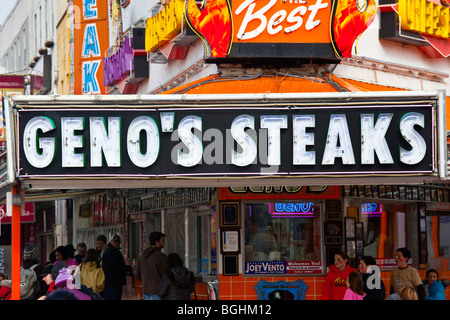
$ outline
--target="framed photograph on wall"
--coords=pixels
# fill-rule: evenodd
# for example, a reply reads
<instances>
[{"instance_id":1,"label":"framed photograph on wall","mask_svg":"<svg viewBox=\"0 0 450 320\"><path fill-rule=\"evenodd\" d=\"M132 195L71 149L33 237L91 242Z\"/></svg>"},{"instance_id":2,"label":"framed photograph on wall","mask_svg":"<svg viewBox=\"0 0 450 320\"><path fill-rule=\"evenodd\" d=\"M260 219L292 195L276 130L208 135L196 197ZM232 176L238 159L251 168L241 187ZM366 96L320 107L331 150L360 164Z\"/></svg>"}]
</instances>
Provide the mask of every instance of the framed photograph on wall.
<instances>
[{"instance_id":1,"label":"framed photograph on wall","mask_svg":"<svg viewBox=\"0 0 450 320\"><path fill-rule=\"evenodd\" d=\"M363 222L358 222L356 223L355 232L355 237L358 239L363 239Z\"/></svg>"},{"instance_id":2,"label":"framed photograph on wall","mask_svg":"<svg viewBox=\"0 0 450 320\"><path fill-rule=\"evenodd\" d=\"M352 259L356 257L356 241L354 240L347 240L346 243L346 251L349 257Z\"/></svg>"},{"instance_id":3,"label":"framed photograph on wall","mask_svg":"<svg viewBox=\"0 0 450 320\"><path fill-rule=\"evenodd\" d=\"M220 228L227 227L240 227L240 211L239 202L223 202L225 203L221 203L219 214L219 223Z\"/></svg>"},{"instance_id":4,"label":"framed photograph on wall","mask_svg":"<svg viewBox=\"0 0 450 320\"><path fill-rule=\"evenodd\" d=\"M223 275L226 276L238 276L239 274L238 255L236 254L222 255L223 271Z\"/></svg>"},{"instance_id":5,"label":"framed photograph on wall","mask_svg":"<svg viewBox=\"0 0 450 320\"><path fill-rule=\"evenodd\" d=\"M345 237L348 238L355 238L355 218L351 218L347 217L345 219Z\"/></svg>"},{"instance_id":6,"label":"framed photograph on wall","mask_svg":"<svg viewBox=\"0 0 450 320\"><path fill-rule=\"evenodd\" d=\"M231 253L240 253L240 230L238 229L236 230L223 230L221 233L221 252L222 254Z\"/></svg>"}]
</instances>

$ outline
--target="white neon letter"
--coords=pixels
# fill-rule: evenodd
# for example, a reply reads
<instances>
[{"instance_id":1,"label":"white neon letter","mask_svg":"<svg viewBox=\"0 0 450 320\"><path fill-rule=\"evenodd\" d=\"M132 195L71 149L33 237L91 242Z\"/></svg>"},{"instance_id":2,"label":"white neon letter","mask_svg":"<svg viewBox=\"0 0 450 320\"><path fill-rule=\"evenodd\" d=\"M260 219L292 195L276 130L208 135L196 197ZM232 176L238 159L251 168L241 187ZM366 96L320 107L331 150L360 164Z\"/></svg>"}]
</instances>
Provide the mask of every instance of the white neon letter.
<instances>
[{"instance_id":1,"label":"white neon letter","mask_svg":"<svg viewBox=\"0 0 450 320\"><path fill-rule=\"evenodd\" d=\"M303 116L293 116L293 165L315 165L316 160L315 155L315 151L306 151L306 145L314 145L314 133L306 133L306 127L315 127L315 115L305 115Z\"/></svg>"},{"instance_id":2,"label":"white neon letter","mask_svg":"<svg viewBox=\"0 0 450 320\"><path fill-rule=\"evenodd\" d=\"M26 125L24 130L23 145L25 156L28 161L33 167L40 168L45 168L53 161L56 149L56 138L38 138L37 130L40 130L44 133L54 130L56 127L53 121L49 118L42 116L38 116L31 119ZM43 152L39 152L37 144L39 140L39 147Z\"/></svg>"},{"instance_id":3,"label":"white neon letter","mask_svg":"<svg viewBox=\"0 0 450 320\"><path fill-rule=\"evenodd\" d=\"M184 152L179 149L177 155L177 163L185 167L191 167L196 165L200 163L202 159L203 155L203 146L202 141L191 130L196 129L202 132L202 118L195 116L185 116L180 122L178 128L178 134L180 139L185 145L189 150L189 152Z\"/></svg>"},{"instance_id":4,"label":"white neon letter","mask_svg":"<svg viewBox=\"0 0 450 320\"><path fill-rule=\"evenodd\" d=\"M393 164L394 162L385 138L386 133L393 116L393 113L380 114L374 128L374 114L361 114L361 164L374 164L374 151L375 151L381 164Z\"/></svg>"},{"instance_id":5,"label":"white neon letter","mask_svg":"<svg viewBox=\"0 0 450 320\"><path fill-rule=\"evenodd\" d=\"M288 127L287 122L287 115L271 115L269 116L261 116L261 128L265 128L268 129L268 165L281 165L281 136L280 129L285 129Z\"/></svg>"},{"instance_id":6,"label":"white neon letter","mask_svg":"<svg viewBox=\"0 0 450 320\"><path fill-rule=\"evenodd\" d=\"M243 167L249 165L256 159L257 155L257 147L256 143L252 138L252 137L245 132L246 127L254 130L255 125L254 122L254 117L249 115L240 115L233 120L231 127L231 134L232 136L243 150L241 153L232 150L231 160L232 164Z\"/></svg>"},{"instance_id":7,"label":"white neon letter","mask_svg":"<svg viewBox=\"0 0 450 320\"><path fill-rule=\"evenodd\" d=\"M75 130L84 130L84 117L62 117L61 120L62 151L62 167L84 167L85 163L85 158L84 154L79 154L75 153L75 148L82 148L84 143L84 137L79 135L74 135Z\"/></svg>"},{"instance_id":8,"label":"white neon letter","mask_svg":"<svg viewBox=\"0 0 450 320\"><path fill-rule=\"evenodd\" d=\"M90 159L91 167L102 167L102 150L105 155L106 162L109 167L121 167L121 149L120 145L121 127L121 119L118 117L112 117L108 118L108 129L109 133L106 132L105 123L105 119L102 117L92 117L90 120Z\"/></svg>"},{"instance_id":9,"label":"white neon letter","mask_svg":"<svg viewBox=\"0 0 450 320\"><path fill-rule=\"evenodd\" d=\"M400 147L400 161L406 164L411 165L416 164L422 161L425 156L427 147L424 139L418 132L414 130L414 126L418 125L424 128L424 122L425 118L423 114L412 112L404 115L400 123L400 130L402 135L407 142L411 145L412 149L408 151Z\"/></svg>"},{"instance_id":10,"label":"white neon letter","mask_svg":"<svg viewBox=\"0 0 450 320\"><path fill-rule=\"evenodd\" d=\"M322 165L329 165L334 163L336 157L341 157L344 164L348 164L350 165L355 164L355 160L346 118L345 114L335 114L330 116L330 121L325 149L322 161ZM338 141L341 144L338 147Z\"/></svg>"},{"instance_id":11,"label":"white neon letter","mask_svg":"<svg viewBox=\"0 0 450 320\"><path fill-rule=\"evenodd\" d=\"M138 167L145 168L153 164L156 160L158 156L160 147L159 131L157 125L153 119L153 118L146 116L141 116L134 119L130 124L127 134L127 149L130 160ZM147 143L146 152L144 155L141 151L140 137L141 131L145 131Z\"/></svg>"}]
</instances>

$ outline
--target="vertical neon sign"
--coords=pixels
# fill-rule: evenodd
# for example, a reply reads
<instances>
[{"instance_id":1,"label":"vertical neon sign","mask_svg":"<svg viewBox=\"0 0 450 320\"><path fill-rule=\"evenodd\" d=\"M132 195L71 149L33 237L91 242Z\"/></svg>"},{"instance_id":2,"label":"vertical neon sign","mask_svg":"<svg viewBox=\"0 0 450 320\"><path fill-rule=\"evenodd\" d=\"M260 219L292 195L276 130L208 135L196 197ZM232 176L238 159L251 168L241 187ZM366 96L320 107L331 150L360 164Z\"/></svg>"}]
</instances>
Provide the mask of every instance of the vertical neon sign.
<instances>
[{"instance_id":1,"label":"vertical neon sign","mask_svg":"<svg viewBox=\"0 0 450 320\"><path fill-rule=\"evenodd\" d=\"M74 83L74 94L103 94L106 92L103 79L103 54L108 47L108 1L88 0L73 0L74 16L74 70L80 72L75 72Z\"/></svg>"}]
</instances>

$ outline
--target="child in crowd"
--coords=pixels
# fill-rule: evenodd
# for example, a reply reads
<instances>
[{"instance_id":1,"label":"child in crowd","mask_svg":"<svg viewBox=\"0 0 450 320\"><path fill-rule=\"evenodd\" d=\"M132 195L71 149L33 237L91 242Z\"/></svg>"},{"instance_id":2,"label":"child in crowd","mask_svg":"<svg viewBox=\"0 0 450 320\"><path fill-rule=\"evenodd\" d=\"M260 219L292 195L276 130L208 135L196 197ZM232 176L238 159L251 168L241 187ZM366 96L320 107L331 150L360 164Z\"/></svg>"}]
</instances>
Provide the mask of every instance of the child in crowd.
<instances>
[{"instance_id":1,"label":"child in crowd","mask_svg":"<svg viewBox=\"0 0 450 320\"><path fill-rule=\"evenodd\" d=\"M445 300L445 287L449 284L448 280L440 280L438 272L434 269L429 269L426 273L426 280L423 281L423 286L424 284L426 294L425 299L428 300Z\"/></svg>"},{"instance_id":2,"label":"child in crowd","mask_svg":"<svg viewBox=\"0 0 450 320\"><path fill-rule=\"evenodd\" d=\"M347 287L348 287L345 293L343 300L363 300L364 296L366 295L364 291L363 290L363 282L361 277L359 273L355 271L351 271L349 275L347 281Z\"/></svg>"}]
</instances>

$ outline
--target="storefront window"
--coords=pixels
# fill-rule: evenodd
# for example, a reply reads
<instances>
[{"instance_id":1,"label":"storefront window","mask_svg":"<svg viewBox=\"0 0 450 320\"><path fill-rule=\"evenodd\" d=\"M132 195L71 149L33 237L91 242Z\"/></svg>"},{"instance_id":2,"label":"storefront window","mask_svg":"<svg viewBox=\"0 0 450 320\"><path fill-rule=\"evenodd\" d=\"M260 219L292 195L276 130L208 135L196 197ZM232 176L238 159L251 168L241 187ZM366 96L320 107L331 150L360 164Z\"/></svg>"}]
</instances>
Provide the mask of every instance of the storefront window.
<instances>
[{"instance_id":1,"label":"storefront window","mask_svg":"<svg viewBox=\"0 0 450 320\"><path fill-rule=\"evenodd\" d=\"M414 205L381 203L379 202L361 202L359 209L359 221L362 222L363 234L363 250L362 254L374 257L381 268L386 270L395 267L395 251L401 247L406 247L413 253L413 257L408 261L412 264L414 260L418 262L416 254L417 250L417 242L413 241L413 236L417 237L416 228L413 226L417 218L416 212Z\"/></svg>"},{"instance_id":2,"label":"storefront window","mask_svg":"<svg viewBox=\"0 0 450 320\"><path fill-rule=\"evenodd\" d=\"M322 273L320 224L321 206L319 202L272 202L245 204L245 274L249 275L268 274L311 274Z\"/></svg>"},{"instance_id":3,"label":"storefront window","mask_svg":"<svg viewBox=\"0 0 450 320\"><path fill-rule=\"evenodd\" d=\"M448 263L450 256L450 212L427 211L426 221L427 247L428 262L430 267L432 268L444 270L448 268Z\"/></svg>"}]
</instances>

